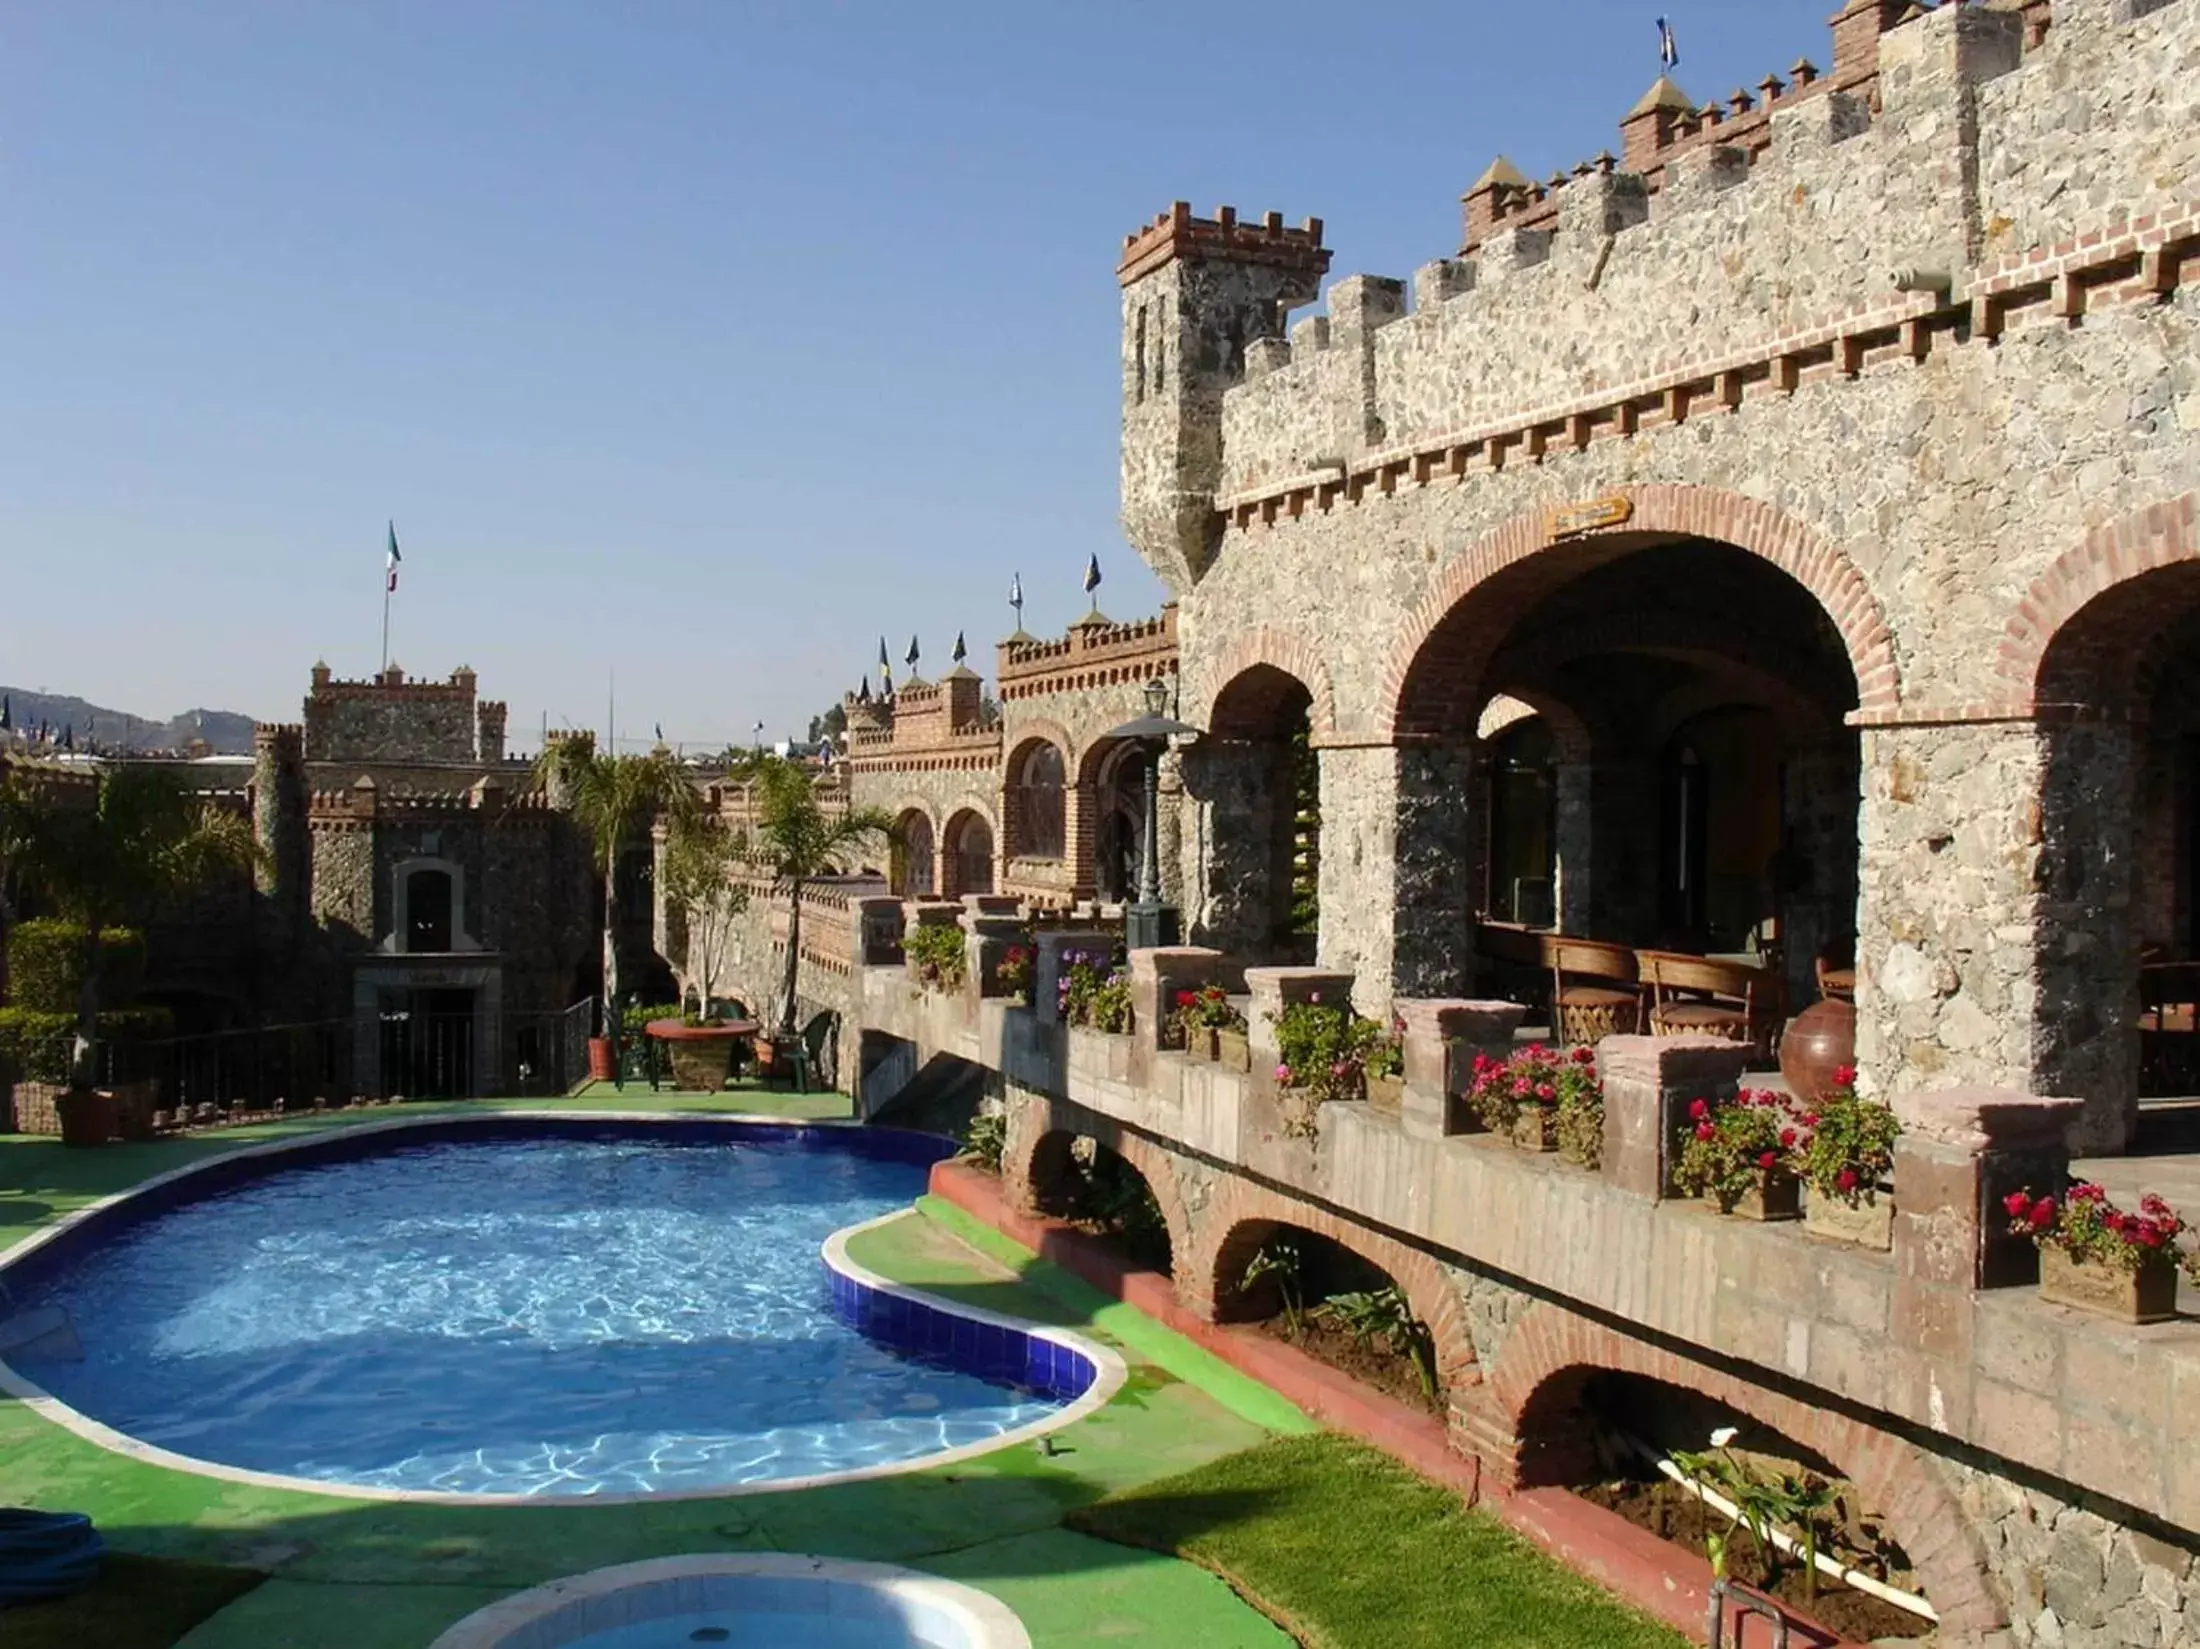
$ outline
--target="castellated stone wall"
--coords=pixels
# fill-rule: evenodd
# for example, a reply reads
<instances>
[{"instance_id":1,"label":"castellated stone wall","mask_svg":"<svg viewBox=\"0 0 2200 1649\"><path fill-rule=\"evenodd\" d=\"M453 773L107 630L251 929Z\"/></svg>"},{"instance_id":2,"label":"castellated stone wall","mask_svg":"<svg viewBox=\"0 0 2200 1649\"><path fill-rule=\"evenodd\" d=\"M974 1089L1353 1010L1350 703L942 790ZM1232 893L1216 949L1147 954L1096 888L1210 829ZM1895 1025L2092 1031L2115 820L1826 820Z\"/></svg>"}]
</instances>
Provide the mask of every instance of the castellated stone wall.
<instances>
[{"instance_id":1,"label":"castellated stone wall","mask_svg":"<svg viewBox=\"0 0 2200 1649\"><path fill-rule=\"evenodd\" d=\"M1478 706L1431 692L1437 679L1508 691L1485 671L1489 651L1556 589L1633 547L1683 538L1739 545L1808 589L1847 658L1865 737L1857 923L1866 1082L1881 1092L1980 1081L2089 1096L2129 1089L2127 1023L2098 973L2131 919L2102 877L2114 856L2077 823L2117 808L2128 752L2088 769L2068 736L2034 720L2042 604L2131 572L2182 551L2200 467L2199 291L2185 273L2200 239L2200 3L2059 0L2041 40L2019 10L1940 6L1884 33L1871 95L1828 90L1774 109L1761 153L1698 144L1666 163L1657 186L1593 168L1558 190L1550 229L1508 228L1404 281L1346 278L1330 288L1327 314L1245 342L1236 382L1126 395L1123 514L1137 546L1178 597L1186 719L1201 723L1231 679L1266 661L1311 690L1324 771L1323 962L1352 968L1371 1010L1394 992L1461 988L1474 890L1457 886L1468 794L1412 766L1415 744L1472 742ZM1182 336L1244 337L1246 314L1291 299L1266 270L1187 248L1173 262L1123 269L1126 328L1145 305L1181 312ZM2113 1146L2126 1125L2088 1115L2087 1140ZM1568 513L1615 505L1619 521Z\"/></svg>"},{"instance_id":2,"label":"castellated stone wall","mask_svg":"<svg viewBox=\"0 0 2200 1649\"><path fill-rule=\"evenodd\" d=\"M490 715L477 714L475 672L462 666L447 683L409 682L395 665L368 682L335 681L326 665L316 665L303 713L306 760L314 762L470 763L487 743L494 746L482 759L502 761L503 706L482 706Z\"/></svg>"}]
</instances>

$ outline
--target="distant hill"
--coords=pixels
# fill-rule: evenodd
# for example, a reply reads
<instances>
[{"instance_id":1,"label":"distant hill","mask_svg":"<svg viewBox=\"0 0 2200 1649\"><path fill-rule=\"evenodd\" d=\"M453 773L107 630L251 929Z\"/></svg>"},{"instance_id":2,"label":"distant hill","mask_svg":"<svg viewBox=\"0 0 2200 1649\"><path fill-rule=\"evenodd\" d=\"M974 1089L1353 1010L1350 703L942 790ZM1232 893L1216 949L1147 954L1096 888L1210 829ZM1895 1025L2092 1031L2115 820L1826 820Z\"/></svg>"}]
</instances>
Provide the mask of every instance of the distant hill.
<instances>
[{"instance_id":1,"label":"distant hill","mask_svg":"<svg viewBox=\"0 0 2200 1649\"><path fill-rule=\"evenodd\" d=\"M205 709L187 711L161 722L89 703L81 698L37 693L23 688L0 686L0 694L7 698L15 728L20 732L43 723L51 725L57 737L65 727L74 730L79 749L91 742L104 749L139 750L183 749L192 738L203 738L216 754L251 754L255 718L240 713Z\"/></svg>"}]
</instances>

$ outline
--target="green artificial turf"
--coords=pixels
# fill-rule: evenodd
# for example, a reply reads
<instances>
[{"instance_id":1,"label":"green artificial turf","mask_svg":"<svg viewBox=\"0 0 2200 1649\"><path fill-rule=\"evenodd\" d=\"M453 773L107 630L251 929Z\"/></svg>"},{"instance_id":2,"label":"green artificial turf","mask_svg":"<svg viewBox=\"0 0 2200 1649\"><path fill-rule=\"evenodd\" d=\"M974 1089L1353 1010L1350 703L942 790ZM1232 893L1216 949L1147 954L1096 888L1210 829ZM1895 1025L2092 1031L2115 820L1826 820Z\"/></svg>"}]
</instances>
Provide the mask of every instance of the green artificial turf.
<instances>
[{"instance_id":1,"label":"green artificial turf","mask_svg":"<svg viewBox=\"0 0 2200 1649\"><path fill-rule=\"evenodd\" d=\"M1216 1571L1311 1649L1581 1649L1680 1649L1685 1639L1623 1606L1498 1523L1374 1450L1334 1434L1283 1438L1108 1497L1065 1516L1068 1526L1091 1535L1188 1559Z\"/></svg>"},{"instance_id":2,"label":"green artificial turf","mask_svg":"<svg viewBox=\"0 0 2200 1649\"><path fill-rule=\"evenodd\" d=\"M0 1643L11 1649L170 1649L193 1627L260 1584L265 1577L256 1571L111 1553L104 1559L95 1585L69 1598L22 1605L0 1612Z\"/></svg>"}]
</instances>

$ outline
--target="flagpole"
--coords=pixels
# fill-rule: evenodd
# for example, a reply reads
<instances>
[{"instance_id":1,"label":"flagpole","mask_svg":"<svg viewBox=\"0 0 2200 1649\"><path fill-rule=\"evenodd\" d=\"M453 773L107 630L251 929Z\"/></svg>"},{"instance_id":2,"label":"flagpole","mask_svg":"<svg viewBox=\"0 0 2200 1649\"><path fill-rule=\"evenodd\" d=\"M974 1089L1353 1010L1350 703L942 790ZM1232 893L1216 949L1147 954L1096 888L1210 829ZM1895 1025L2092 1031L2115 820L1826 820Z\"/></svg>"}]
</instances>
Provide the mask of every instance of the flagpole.
<instances>
[{"instance_id":1,"label":"flagpole","mask_svg":"<svg viewBox=\"0 0 2200 1649\"><path fill-rule=\"evenodd\" d=\"M384 583L384 608L382 626L381 671L386 676L389 659L390 582L387 570L385 570Z\"/></svg>"}]
</instances>

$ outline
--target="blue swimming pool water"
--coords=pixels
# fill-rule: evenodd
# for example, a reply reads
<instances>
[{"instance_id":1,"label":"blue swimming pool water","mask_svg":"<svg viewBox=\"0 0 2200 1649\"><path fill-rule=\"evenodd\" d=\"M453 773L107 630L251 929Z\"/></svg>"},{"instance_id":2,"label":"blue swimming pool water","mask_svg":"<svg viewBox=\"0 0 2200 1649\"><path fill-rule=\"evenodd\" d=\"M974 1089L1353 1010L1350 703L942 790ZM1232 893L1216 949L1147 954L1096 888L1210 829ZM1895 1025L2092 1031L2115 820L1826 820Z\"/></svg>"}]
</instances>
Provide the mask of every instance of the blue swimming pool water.
<instances>
[{"instance_id":1,"label":"blue swimming pool water","mask_svg":"<svg viewBox=\"0 0 2200 1649\"><path fill-rule=\"evenodd\" d=\"M388 1146L362 1158L278 1169L127 1226L45 1276L32 1299L67 1309L87 1352L83 1362L21 1362L22 1370L72 1407L131 1436L198 1459L304 1477L387 1488L539 1496L692 1491L890 1463L989 1438L1055 1411L1056 1402L892 1353L836 1319L818 1246L831 1231L906 1205L923 1190L925 1166L833 1147L829 1134L760 1133L731 1141L629 1137L456 1139Z\"/></svg>"}]
</instances>

